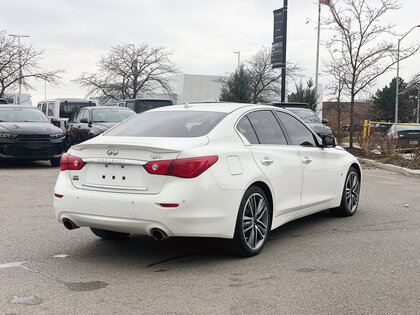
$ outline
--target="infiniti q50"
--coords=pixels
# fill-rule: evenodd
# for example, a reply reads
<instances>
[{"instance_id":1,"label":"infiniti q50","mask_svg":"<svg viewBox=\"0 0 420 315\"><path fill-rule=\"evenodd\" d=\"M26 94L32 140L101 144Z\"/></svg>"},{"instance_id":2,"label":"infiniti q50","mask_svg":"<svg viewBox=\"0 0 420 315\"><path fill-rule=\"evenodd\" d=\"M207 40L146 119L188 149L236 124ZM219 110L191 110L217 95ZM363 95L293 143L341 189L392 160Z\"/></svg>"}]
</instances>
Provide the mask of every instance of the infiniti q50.
<instances>
[{"instance_id":1,"label":"infiniti q50","mask_svg":"<svg viewBox=\"0 0 420 315\"><path fill-rule=\"evenodd\" d=\"M54 190L54 205L58 221L70 229L89 227L94 234L104 239L123 239L132 234L150 235L158 239L175 236L192 237L216 237L226 239L236 253L243 256L251 256L259 253L266 242L269 231L297 218L328 209L338 216L350 216L355 213L359 203L361 179L361 168L356 158L340 147L335 145L335 140L330 134L319 138L303 121L293 114L280 108L263 105L220 103L178 105L158 108L132 117L95 138L74 146L61 159L61 170Z\"/></svg>"}]
</instances>

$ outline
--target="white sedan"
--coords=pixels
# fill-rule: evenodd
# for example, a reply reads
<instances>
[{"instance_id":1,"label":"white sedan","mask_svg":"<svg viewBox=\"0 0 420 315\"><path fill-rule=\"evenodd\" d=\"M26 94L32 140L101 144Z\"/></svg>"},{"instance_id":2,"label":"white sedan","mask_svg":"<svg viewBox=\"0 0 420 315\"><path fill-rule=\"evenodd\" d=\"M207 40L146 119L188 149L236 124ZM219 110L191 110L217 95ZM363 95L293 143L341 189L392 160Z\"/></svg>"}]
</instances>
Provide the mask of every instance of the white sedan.
<instances>
[{"instance_id":1,"label":"white sedan","mask_svg":"<svg viewBox=\"0 0 420 315\"><path fill-rule=\"evenodd\" d=\"M335 144L335 139L330 135L320 138L299 118L286 110L265 105L225 103L206 103L181 105L158 108L132 117L99 136L83 143L73 146L61 159L61 170L54 191L54 208L59 222L67 228L90 227L94 234L105 239L120 239L128 237L131 233L149 235L159 240L170 236L215 237L228 239L235 252L243 256L251 256L259 253L267 240L268 232L292 220L327 209L340 216L350 216L355 213L359 203L361 171L360 165L354 156Z\"/></svg>"}]
</instances>

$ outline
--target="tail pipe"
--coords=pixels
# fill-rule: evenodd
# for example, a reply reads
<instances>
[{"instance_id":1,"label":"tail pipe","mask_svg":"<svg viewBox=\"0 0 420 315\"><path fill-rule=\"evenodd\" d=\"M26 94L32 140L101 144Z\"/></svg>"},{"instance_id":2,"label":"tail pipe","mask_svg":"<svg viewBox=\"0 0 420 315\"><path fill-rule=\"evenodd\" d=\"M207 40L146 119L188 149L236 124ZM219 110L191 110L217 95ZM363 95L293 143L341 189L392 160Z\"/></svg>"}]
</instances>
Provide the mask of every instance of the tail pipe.
<instances>
[{"instance_id":1,"label":"tail pipe","mask_svg":"<svg viewBox=\"0 0 420 315\"><path fill-rule=\"evenodd\" d=\"M79 228L79 226L77 226L74 222L69 219L66 218L62 220L63 223L65 227L69 230L71 230Z\"/></svg>"},{"instance_id":2,"label":"tail pipe","mask_svg":"<svg viewBox=\"0 0 420 315\"><path fill-rule=\"evenodd\" d=\"M168 236L163 230L156 228L151 230L151 234L154 239L160 241L167 238Z\"/></svg>"}]
</instances>

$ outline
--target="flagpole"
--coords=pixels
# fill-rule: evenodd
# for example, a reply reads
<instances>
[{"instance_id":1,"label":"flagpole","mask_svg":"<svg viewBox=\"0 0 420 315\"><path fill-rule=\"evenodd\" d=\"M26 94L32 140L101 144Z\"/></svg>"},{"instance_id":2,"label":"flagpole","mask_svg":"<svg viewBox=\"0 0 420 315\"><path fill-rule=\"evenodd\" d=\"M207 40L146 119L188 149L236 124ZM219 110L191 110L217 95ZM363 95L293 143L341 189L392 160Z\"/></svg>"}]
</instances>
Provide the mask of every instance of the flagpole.
<instances>
[{"instance_id":1,"label":"flagpole","mask_svg":"<svg viewBox=\"0 0 420 315\"><path fill-rule=\"evenodd\" d=\"M317 37L317 42L316 61L316 65L315 84L315 93L317 100L317 106L318 104L318 87L319 67L319 59L320 39L320 27L321 7L321 0L319 0L318 3L318 18Z\"/></svg>"}]
</instances>

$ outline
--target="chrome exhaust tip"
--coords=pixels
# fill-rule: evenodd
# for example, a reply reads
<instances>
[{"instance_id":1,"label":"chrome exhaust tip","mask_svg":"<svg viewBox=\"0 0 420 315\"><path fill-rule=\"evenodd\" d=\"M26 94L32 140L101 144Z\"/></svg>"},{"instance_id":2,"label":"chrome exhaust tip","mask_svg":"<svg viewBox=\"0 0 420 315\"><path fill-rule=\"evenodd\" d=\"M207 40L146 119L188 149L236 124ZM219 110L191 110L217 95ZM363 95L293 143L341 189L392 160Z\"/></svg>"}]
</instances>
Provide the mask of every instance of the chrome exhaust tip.
<instances>
[{"instance_id":1,"label":"chrome exhaust tip","mask_svg":"<svg viewBox=\"0 0 420 315\"><path fill-rule=\"evenodd\" d=\"M156 228L151 230L151 236L156 240L160 241L167 238L168 236L165 232L160 229Z\"/></svg>"},{"instance_id":2,"label":"chrome exhaust tip","mask_svg":"<svg viewBox=\"0 0 420 315\"><path fill-rule=\"evenodd\" d=\"M74 222L69 219L66 218L62 220L64 226L69 230L71 230L79 228L79 226L77 226Z\"/></svg>"}]
</instances>

